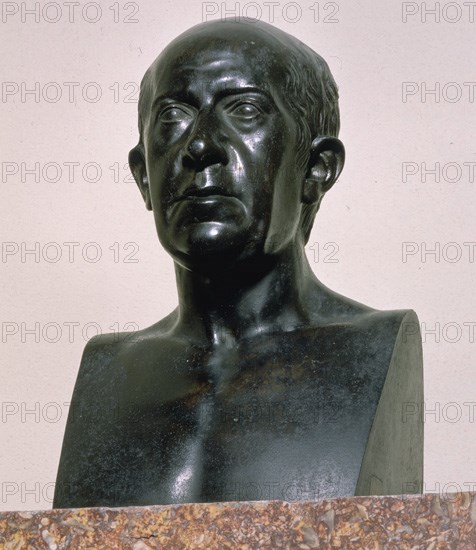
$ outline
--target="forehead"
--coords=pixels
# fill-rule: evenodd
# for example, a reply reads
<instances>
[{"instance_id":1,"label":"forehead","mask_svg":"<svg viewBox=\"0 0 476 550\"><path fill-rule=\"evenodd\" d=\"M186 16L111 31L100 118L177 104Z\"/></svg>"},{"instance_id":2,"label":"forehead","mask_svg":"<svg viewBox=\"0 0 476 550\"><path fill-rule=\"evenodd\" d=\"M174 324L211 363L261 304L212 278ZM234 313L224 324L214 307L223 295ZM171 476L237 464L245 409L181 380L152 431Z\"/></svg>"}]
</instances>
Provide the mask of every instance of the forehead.
<instances>
[{"instance_id":1,"label":"forehead","mask_svg":"<svg viewBox=\"0 0 476 550\"><path fill-rule=\"evenodd\" d=\"M282 88L285 76L286 56L280 52L273 38L265 36L251 29L246 28L227 33L217 31L201 32L181 37L170 45L152 65L150 73L153 92L153 98L166 94L178 94L190 91L211 93L228 88L236 89L252 86L273 96Z\"/></svg>"}]
</instances>

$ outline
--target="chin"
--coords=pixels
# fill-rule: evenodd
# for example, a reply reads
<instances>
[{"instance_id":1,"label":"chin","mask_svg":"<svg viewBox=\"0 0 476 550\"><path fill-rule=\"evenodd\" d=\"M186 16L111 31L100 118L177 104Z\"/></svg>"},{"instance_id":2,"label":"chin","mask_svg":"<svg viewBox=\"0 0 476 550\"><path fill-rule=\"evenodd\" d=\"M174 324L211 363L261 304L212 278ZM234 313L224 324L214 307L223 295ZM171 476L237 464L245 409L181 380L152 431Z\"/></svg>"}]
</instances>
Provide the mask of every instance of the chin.
<instances>
[{"instance_id":1,"label":"chin","mask_svg":"<svg viewBox=\"0 0 476 550\"><path fill-rule=\"evenodd\" d=\"M189 224L175 235L171 241L174 247L166 247L171 255L181 264L190 269L197 269L205 271L213 267L214 271L218 268L225 269L231 268L241 261L250 256L250 248L254 248L254 240L249 230L217 222Z\"/></svg>"},{"instance_id":2,"label":"chin","mask_svg":"<svg viewBox=\"0 0 476 550\"><path fill-rule=\"evenodd\" d=\"M247 240L247 230L234 223L209 221L211 222L190 223L178 230L173 240L175 247L188 254L199 255L205 255L235 251L235 253L243 247Z\"/></svg>"}]
</instances>

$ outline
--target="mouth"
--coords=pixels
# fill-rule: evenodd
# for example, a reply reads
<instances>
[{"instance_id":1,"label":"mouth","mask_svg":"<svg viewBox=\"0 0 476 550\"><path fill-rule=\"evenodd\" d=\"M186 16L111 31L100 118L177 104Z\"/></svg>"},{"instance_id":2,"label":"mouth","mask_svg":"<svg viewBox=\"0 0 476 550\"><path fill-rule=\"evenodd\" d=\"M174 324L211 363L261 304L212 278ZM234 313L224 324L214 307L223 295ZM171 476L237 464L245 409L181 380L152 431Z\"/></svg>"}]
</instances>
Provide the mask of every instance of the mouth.
<instances>
[{"instance_id":1,"label":"mouth","mask_svg":"<svg viewBox=\"0 0 476 550\"><path fill-rule=\"evenodd\" d=\"M172 202L177 202L183 200L187 200L198 198L204 198L218 196L225 197L229 197L233 196L225 192L221 187L211 185L201 188L193 186L188 189L182 194L174 198Z\"/></svg>"}]
</instances>

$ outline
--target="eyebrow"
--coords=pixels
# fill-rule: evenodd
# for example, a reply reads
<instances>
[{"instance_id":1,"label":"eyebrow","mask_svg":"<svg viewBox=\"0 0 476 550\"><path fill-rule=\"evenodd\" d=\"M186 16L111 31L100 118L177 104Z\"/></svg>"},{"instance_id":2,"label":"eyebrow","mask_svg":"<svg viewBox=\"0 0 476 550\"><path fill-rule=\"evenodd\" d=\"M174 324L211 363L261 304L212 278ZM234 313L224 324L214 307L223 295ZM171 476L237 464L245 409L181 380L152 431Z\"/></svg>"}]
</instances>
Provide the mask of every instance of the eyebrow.
<instances>
[{"instance_id":1,"label":"eyebrow","mask_svg":"<svg viewBox=\"0 0 476 550\"><path fill-rule=\"evenodd\" d=\"M239 95L249 93L255 93L263 96L275 105L275 102L271 94L266 90L261 89L253 86L245 86L243 87L226 87L217 91L215 95L215 101L219 101L227 96L234 95ZM179 101L183 102L183 99L175 98L173 96L166 94L162 94L154 99L151 106L151 112L155 109L158 103L165 100ZM193 94L190 94L195 98L197 97Z\"/></svg>"}]
</instances>

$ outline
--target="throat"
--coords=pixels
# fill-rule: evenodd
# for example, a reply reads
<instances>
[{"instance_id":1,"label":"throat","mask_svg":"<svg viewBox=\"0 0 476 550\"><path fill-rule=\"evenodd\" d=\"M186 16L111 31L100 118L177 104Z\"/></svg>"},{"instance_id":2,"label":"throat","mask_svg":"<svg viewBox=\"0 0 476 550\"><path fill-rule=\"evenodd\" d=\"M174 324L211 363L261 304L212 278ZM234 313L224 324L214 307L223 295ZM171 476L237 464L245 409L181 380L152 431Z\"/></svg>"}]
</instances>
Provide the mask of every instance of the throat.
<instances>
[{"instance_id":1,"label":"throat","mask_svg":"<svg viewBox=\"0 0 476 550\"><path fill-rule=\"evenodd\" d=\"M284 258L274 263L273 267L251 283L247 280L241 280L233 270L219 280L209 279L190 271L184 272L178 266L177 275L179 298L179 316L177 328L186 327L204 344L216 349L233 349L240 340L274 332L288 332L297 328L310 326L316 301L315 296L318 289L318 282L303 255L296 257Z\"/></svg>"}]
</instances>

